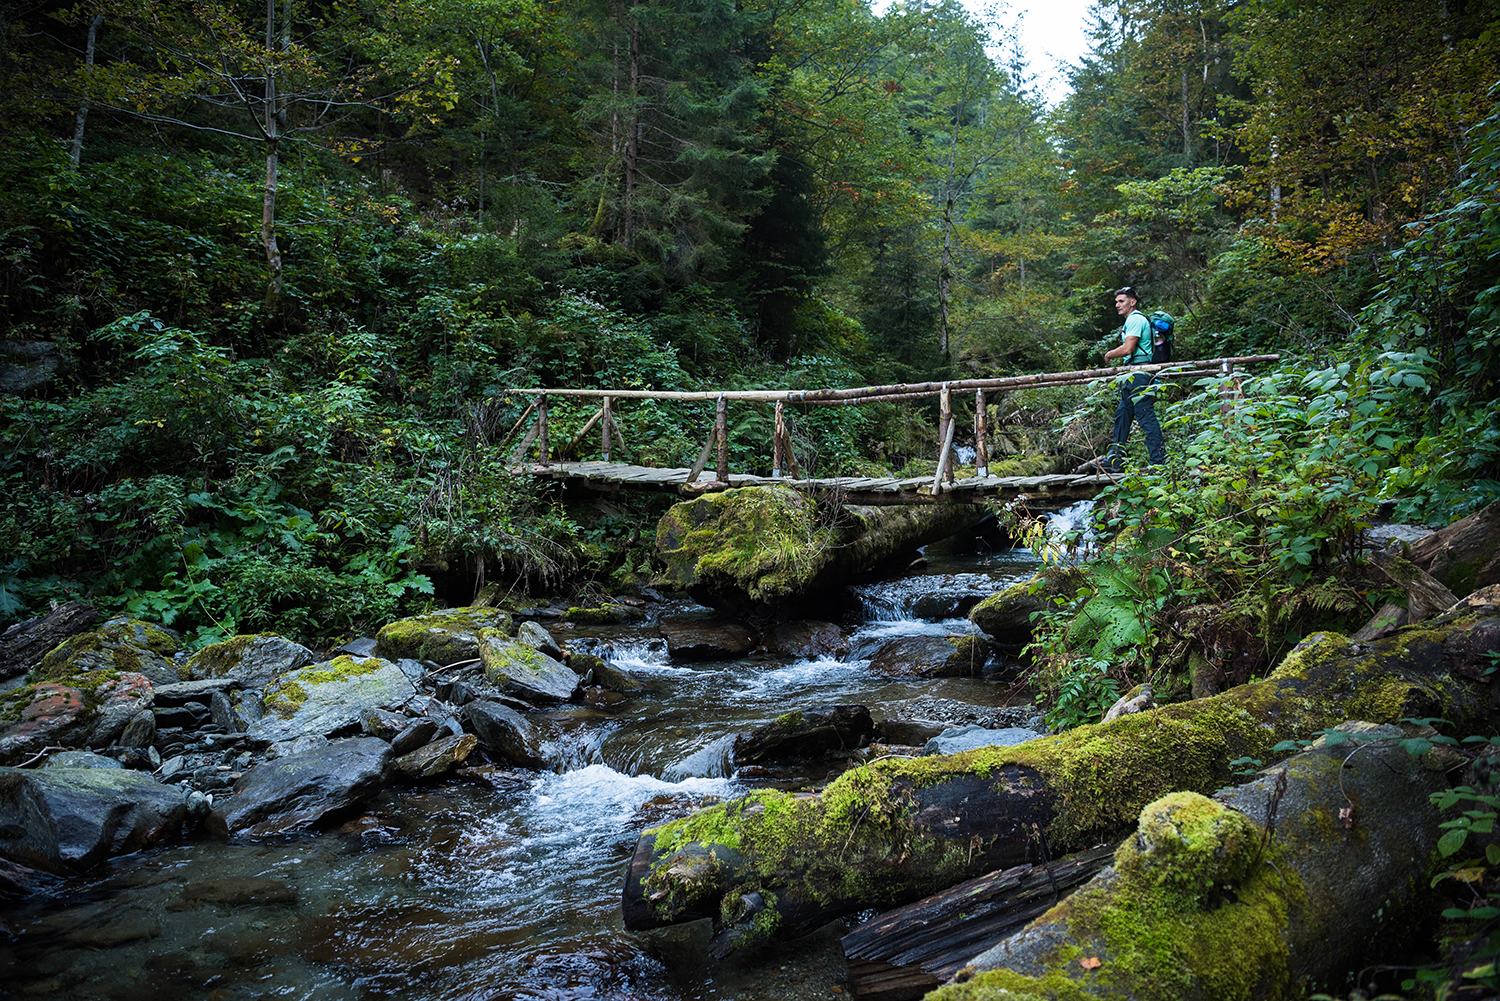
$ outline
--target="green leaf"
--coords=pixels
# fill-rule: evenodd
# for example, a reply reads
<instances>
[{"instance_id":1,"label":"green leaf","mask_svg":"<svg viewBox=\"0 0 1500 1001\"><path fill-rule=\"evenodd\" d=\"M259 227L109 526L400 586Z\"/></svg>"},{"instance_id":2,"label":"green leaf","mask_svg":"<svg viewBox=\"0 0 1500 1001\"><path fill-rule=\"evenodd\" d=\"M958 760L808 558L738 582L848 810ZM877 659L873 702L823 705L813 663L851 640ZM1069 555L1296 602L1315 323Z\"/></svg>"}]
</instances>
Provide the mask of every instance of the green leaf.
<instances>
[{"instance_id":1,"label":"green leaf","mask_svg":"<svg viewBox=\"0 0 1500 1001\"><path fill-rule=\"evenodd\" d=\"M1462 848L1466 840L1468 831L1463 828L1447 831L1438 841L1438 850L1443 857L1450 857Z\"/></svg>"}]
</instances>

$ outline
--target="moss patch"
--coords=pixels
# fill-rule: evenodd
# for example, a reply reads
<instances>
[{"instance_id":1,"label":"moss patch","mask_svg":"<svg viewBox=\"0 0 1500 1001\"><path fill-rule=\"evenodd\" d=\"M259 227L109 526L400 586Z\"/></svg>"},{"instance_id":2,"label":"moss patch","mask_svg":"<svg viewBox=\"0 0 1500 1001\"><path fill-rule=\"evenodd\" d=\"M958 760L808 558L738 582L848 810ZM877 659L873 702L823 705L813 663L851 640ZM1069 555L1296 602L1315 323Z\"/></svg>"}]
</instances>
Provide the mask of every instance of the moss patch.
<instances>
[{"instance_id":1,"label":"moss patch","mask_svg":"<svg viewBox=\"0 0 1500 1001\"><path fill-rule=\"evenodd\" d=\"M376 635L378 655L392 661L405 658L430 661L444 665L478 657L477 635L481 629L496 629L509 635L514 633L514 623L510 613L501 609L478 607L464 607L395 621L384 626Z\"/></svg>"}]
</instances>

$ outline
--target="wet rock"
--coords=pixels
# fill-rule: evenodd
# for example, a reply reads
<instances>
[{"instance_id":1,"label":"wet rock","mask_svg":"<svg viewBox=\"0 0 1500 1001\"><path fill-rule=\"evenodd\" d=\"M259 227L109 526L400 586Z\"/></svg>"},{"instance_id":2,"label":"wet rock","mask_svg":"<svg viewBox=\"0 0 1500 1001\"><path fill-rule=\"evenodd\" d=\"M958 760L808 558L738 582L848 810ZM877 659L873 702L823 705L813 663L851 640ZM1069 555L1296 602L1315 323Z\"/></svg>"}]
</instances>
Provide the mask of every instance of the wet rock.
<instances>
[{"instance_id":1,"label":"wet rock","mask_svg":"<svg viewBox=\"0 0 1500 1001\"><path fill-rule=\"evenodd\" d=\"M540 768L545 765L541 753L541 743L534 726L519 713L494 701L478 700L464 707L464 719L488 752L499 758L527 768Z\"/></svg>"},{"instance_id":2,"label":"wet rock","mask_svg":"<svg viewBox=\"0 0 1500 1001\"><path fill-rule=\"evenodd\" d=\"M762 640L762 651L772 656L808 659L845 657L849 652L850 645L847 637L841 628L830 622L815 620L797 620L778 624L771 629Z\"/></svg>"},{"instance_id":3,"label":"wet rock","mask_svg":"<svg viewBox=\"0 0 1500 1001\"><path fill-rule=\"evenodd\" d=\"M0 857L24 866L62 875L77 873L107 858L142 850L178 833L186 813L180 790L163 785L141 772L106 768L63 768L32 770L0 768Z\"/></svg>"},{"instance_id":4,"label":"wet rock","mask_svg":"<svg viewBox=\"0 0 1500 1001\"><path fill-rule=\"evenodd\" d=\"M1072 598L1083 581L1081 572L1074 568L1052 568L1045 574L1014 584L982 601L969 612L969 620L998 644L1012 647L1029 643L1032 635L1031 614L1053 606L1053 599L1057 597Z\"/></svg>"},{"instance_id":5,"label":"wet rock","mask_svg":"<svg viewBox=\"0 0 1500 1001\"><path fill-rule=\"evenodd\" d=\"M10 625L0 636L0 679L6 679L26 672L39 663L45 654L68 638L89 629L97 619L97 613L91 605L81 601L70 601L41 616Z\"/></svg>"},{"instance_id":6,"label":"wet rock","mask_svg":"<svg viewBox=\"0 0 1500 1001\"><path fill-rule=\"evenodd\" d=\"M1141 684L1134 687L1118 699L1105 713L1102 722L1108 722L1121 716L1138 713L1156 707L1153 695L1153 690L1151 684Z\"/></svg>"},{"instance_id":7,"label":"wet rock","mask_svg":"<svg viewBox=\"0 0 1500 1001\"><path fill-rule=\"evenodd\" d=\"M608 603L599 606L579 607L569 607L560 614L563 621L583 625L603 625L620 624L644 619L646 614L639 609L627 605L615 603Z\"/></svg>"},{"instance_id":8,"label":"wet rock","mask_svg":"<svg viewBox=\"0 0 1500 1001\"><path fill-rule=\"evenodd\" d=\"M887 744L921 747L948 728L945 724L922 720L886 720L875 724L874 739Z\"/></svg>"},{"instance_id":9,"label":"wet rock","mask_svg":"<svg viewBox=\"0 0 1500 1001\"><path fill-rule=\"evenodd\" d=\"M141 674L120 674L117 679L99 684L90 691L90 702L97 701L98 715L88 742L90 747L99 748L116 743L127 726L143 712L149 712L154 700L154 694L151 683Z\"/></svg>"},{"instance_id":10,"label":"wet rock","mask_svg":"<svg viewBox=\"0 0 1500 1001\"><path fill-rule=\"evenodd\" d=\"M154 772L163 763L159 753L152 747L143 748L118 746L105 749L103 755L115 760L124 768L150 772Z\"/></svg>"},{"instance_id":11,"label":"wet rock","mask_svg":"<svg viewBox=\"0 0 1500 1001\"><path fill-rule=\"evenodd\" d=\"M309 734L287 740L272 743L268 749L267 756L268 760L273 760L293 757L327 747L331 742L327 737L320 734Z\"/></svg>"},{"instance_id":12,"label":"wet rock","mask_svg":"<svg viewBox=\"0 0 1500 1001\"><path fill-rule=\"evenodd\" d=\"M245 773L236 785L234 797L217 805L206 821L210 829L224 835L262 837L289 832L312 826L325 817L359 804L379 792L386 782L392 763L390 746L377 738L359 737L332 742L326 746L264 763Z\"/></svg>"},{"instance_id":13,"label":"wet rock","mask_svg":"<svg viewBox=\"0 0 1500 1001\"><path fill-rule=\"evenodd\" d=\"M73 371L76 361L65 345L50 341L14 342L0 342L0 395L18 395L47 388Z\"/></svg>"},{"instance_id":14,"label":"wet rock","mask_svg":"<svg viewBox=\"0 0 1500 1001\"><path fill-rule=\"evenodd\" d=\"M196 680L226 678L239 682L241 687L264 687L280 674L312 664L318 659L313 652L305 647L281 636L268 634L238 635L222 642L205 647L187 659L186 670L189 678Z\"/></svg>"},{"instance_id":15,"label":"wet rock","mask_svg":"<svg viewBox=\"0 0 1500 1001\"><path fill-rule=\"evenodd\" d=\"M59 882L58 877L41 871L0 859L0 900L15 900L37 893L54 889Z\"/></svg>"},{"instance_id":16,"label":"wet rock","mask_svg":"<svg viewBox=\"0 0 1500 1001\"><path fill-rule=\"evenodd\" d=\"M365 636L356 638L345 643L331 652L333 655L344 654L362 658L376 655L377 639Z\"/></svg>"},{"instance_id":17,"label":"wet rock","mask_svg":"<svg viewBox=\"0 0 1500 1001\"><path fill-rule=\"evenodd\" d=\"M390 741L393 754L397 756L405 755L427 744L437 733L440 727L436 721L424 718L411 721L397 734Z\"/></svg>"},{"instance_id":18,"label":"wet rock","mask_svg":"<svg viewBox=\"0 0 1500 1001\"><path fill-rule=\"evenodd\" d=\"M96 720L91 708L86 701L84 692L58 683L41 683L24 687L8 700L6 715L0 723L0 761L19 762L48 746L80 746L93 730Z\"/></svg>"},{"instance_id":19,"label":"wet rock","mask_svg":"<svg viewBox=\"0 0 1500 1001\"><path fill-rule=\"evenodd\" d=\"M49 756L42 766L44 768L96 768L119 769L123 767L121 763L113 758L93 752L76 750L56 752Z\"/></svg>"},{"instance_id":20,"label":"wet rock","mask_svg":"<svg viewBox=\"0 0 1500 1001\"><path fill-rule=\"evenodd\" d=\"M481 634L480 656L484 665L485 678L503 692L533 704L549 704L568 700L578 686L578 677L567 667L530 646L515 642L494 630L484 630Z\"/></svg>"},{"instance_id":21,"label":"wet rock","mask_svg":"<svg viewBox=\"0 0 1500 1001\"><path fill-rule=\"evenodd\" d=\"M464 734L444 738L426 745L395 760L394 769L407 780L419 780L435 778L447 773L468 756L478 744L478 738L472 734Z\"/></svg>"},{"instance_id":22,"label":"wet rock","mask_svg":"<svg viewBox=\"0 0 1500 1001\"><path fill-rule=\"evenodd\" d=\"M609 692L627 694L641 691L646 687L644 683L624 669L618 668L606 662L602 662L591 671L592 684Z\"/></svg>"},{"instance_id":23,"label":"wet rock","mask_svg":"<svg viewBox=\"0 0 1500 1001\"><path fill-rule=\"evenodd\" d=\"M548 631L536 622L522 622L516 633L516 640L531 646L557 660L562 660L564 656L562 648Z\"/></svg>"},{"instance_id":24,"label":"wet rock","mask_svg":"<svg viewBox=\"0 0 1500 1001\"><path fill-rule=\"evenodd\" d=\"M929 636L918 635L897 638L882 645L871 658L869 669L892 677L964 677L981 675L990 658L990 650L987 640L971 635Z\"/></svg>"},{"instance_id":25,"label":"wet rock","mask_svg":"<svg viewBox=\"0 0 1500 1001\"><path fill-rule=\"evenodd\" d=\"M60 681L68 684L71 677L97 671L143 674L154 684L167 685L183 680L174 665L166 659L178 651L180 644L172 635L158 626L138 620L119 618L107 621L99 629L70 637L45 655L32 673L36 681Z\"/></svg>"},{"instance_id":26,"label":"wet rock","mask_svg":"<svg viewBox=\"0 0 1500 1001\"><path fill-rule=\"evenodd\" d=\"M219 678L180 682L169 685L155 685L155 705L159 707L177 707L192 703L208 704L215 693L221 692L229 694L239 687L239 682L232 678Z\"/></svg>"},{"instance_id":27,"label":"wet rock","mask_svg":"<svg viewBox=\"0 0 1500 1001\"><path fill-rule=\"evenodd\" d=\"M911 614L917 618L929 620L941 620L966 616L980 601L983 595L938 592L924 595L914 601L911 607Z\"/></svg>"},{"instance_id":28,"label":"wet rock","mask_svg":"<svg viewBox=\"0 0 1500 1001\"><path fill-rule=\"evenodd\" d=\"M411 719L402 713L384 709L372 708L366 712L361 721L363 732L367 734L390 742L411 725Z\"/></svg>"},{"instance_id":29,"label":"wet rock","mask_svg":"<svg viewBox=\"0 0 1500 1001\"><path fill-rule=\"evenodd\" d=\"M168 910L180 911L204 904L218 904L234 907L277 904L295 904L299 898L297 890L283 880L259 877L225 877L216 879L192 882L184 887L178 900L168 905Z\"/></svg>"},{"instance_id":30,"label":"wet rock","mask_svg":"<svg viewBox=\"0 0 1500 1001\"><path fill-rule=\"evenodd\" d=\"M1025 727L1012 727L1000 729L989 729L973 725L949 729L926 742L922 752L927 755L952 754L987 746L1011 746L1041 737L1046 735Z\"/></svg>"},{"instance_id":31,"label":"wet rock","mask_svg":"<svg viewBox=\"0 0 1500 1001\"><path fill-rule=\"evenodd\" d=\"M900 507L843 507L838 525L828 524L815 501L790 488L755 486L721 491L674 505L657 525L656 548L674 585L687 590L699 602L743 618L775 619L777 610L829 597L853 576L874 565L950 534L983 516L965 504Z\"/></svg>"},{"instance_id":32,"label":"wet rock","mask_svg":"<svg viewBox=\"0 0 1500 1001\"><path fill-rule=\"evenodd\" d=\"M571 652L566 655L564 663L580 677L588 677L592 671L605 665L605 661L596 655L584 653Z\"/></svg>"},{"instance_id":33,"label":"wet rock","mask_svg":"<svg viewBox=\"0 0 1500 1001\"><path fill-rule=\"evenodd\" d=\"M733 759L736 765L794 762L817 758L836 752L846 752L867 745L872 738L874 727L868 709L857 704L815 707L786 713L769 724L735 737Z\"/></svg>"},{"instance_id":34,"label":"wet rock","mask_svg":"<svg viewBox=\"0 0 1500 1001\"><path fill-rule=\"evenodd\" d=\"M161 766L159 772L159 778L164 782L170 781L186 768L186 759L184 755L178 754L166 759Z\"/></svg>"},{"instance_id":35,"label":"wet rock","mask_svg":"<svg viewBox=\"0 0 1500 1001\"><path fill-rule=\"evenodd\" d=\"M224 692L216 692L211 698L209 706L211 719L220 729L227 733L246 732L249 724L235 708L229 697Z\"/></svg>"},{"instance_id":36,"label":"wet rock","mask_svg":"<svg viewBox=\"0 0 1500 1001\"><path fill-rule=\"evenodd\" d=\"M356 733L363 717L373 709L394 709L408 701L415 693L412 683L394 663L378 658L359 659L349 656L341 656L329 662L287 672L267 686L262 696L266 715L248 724L247 731L253 739L271 742L282 742L308 736L334 737L346 730Z\"/></svg>"},{"instance_id":37,"label":"wet rock","mask_svg":"<svg viewBox=\"0 0 1500 1001\"><path fill-rule=\"evenodd\" d=\"M390 660L408 658L420 661L430 660L441 667L479 658L480 632L489 629L509 636L514 630L512 616L502 609L469 607L448 610L396 621L382 628L377 634L376 654Z\"/></svg>"},{"instance_id":38,"label":"wet rock","mask_svg":"<svg viewBox=\"0 0 1500 1001\"><path fill-rule=\"evenodd\" d=\"M718 615L693 615L676 617L662 621L659 628L661 635L666 639L669 653L673 659L694 661L731 659L745 656L755 647L756 635L744 622Z\"/></svg>"},{"instance_id":39,"label":"wet rock","mask_svg":"<svg viewBox=\"0 0 1500 1001\"><path fill-rule=\"evenodd\" d=\"M135 748L146 748L154 744L156 736L156 718L154 712L145 709L132 717L122 731L117 741L120 746Z\"/></svg>"}]
</instances>

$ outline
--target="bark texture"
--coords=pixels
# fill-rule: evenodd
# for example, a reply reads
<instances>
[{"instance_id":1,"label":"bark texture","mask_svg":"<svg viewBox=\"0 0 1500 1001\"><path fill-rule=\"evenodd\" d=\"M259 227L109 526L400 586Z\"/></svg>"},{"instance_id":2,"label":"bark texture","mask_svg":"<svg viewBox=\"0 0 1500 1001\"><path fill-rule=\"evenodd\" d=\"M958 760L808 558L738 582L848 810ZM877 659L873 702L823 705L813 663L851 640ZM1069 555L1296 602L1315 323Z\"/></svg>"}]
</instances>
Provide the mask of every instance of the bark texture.
<instances>
[{"instance_id":1,"label":"bark texture","mask_svg":"<svg viewBox=\"0 0 1500 1001\"><path fill-rule=\"evenodd\" d=\"M1419 540L1410 547L1409 558L1457 594L1464 595L1482 587L1500 583L1500 502L1495 502L1477 512Z\"/></svg>"},{"instance_id":2,"label":"bark texture","mask_svg":"<svg viewBox=\"0 0 1500 1001\"><path fill-rule=\"evenodd\" d=\"M721 950L758 937L799 935L836 915L906 903L988 872L1073 851L1123 836L1149 802L1183 789L1204 795L1234 781L1234 759L1278 760L1272 748L1285 739L1307 738L1351 718L1389 724L1408 717L1443 717L1464 733L1488 725L1498 702L1487 653L1500 648L1500 586L1478 592L1435 619L1365 645L1336 634L1318 634L1300 645L1268 679L1208 698L1171 705L1018 745L917 759L887 759L847 772L816 797L762 790L641 834L628 874L622 901L627 928L644 929L709 915L719 923Z\"/></svg>"}]
</instances>

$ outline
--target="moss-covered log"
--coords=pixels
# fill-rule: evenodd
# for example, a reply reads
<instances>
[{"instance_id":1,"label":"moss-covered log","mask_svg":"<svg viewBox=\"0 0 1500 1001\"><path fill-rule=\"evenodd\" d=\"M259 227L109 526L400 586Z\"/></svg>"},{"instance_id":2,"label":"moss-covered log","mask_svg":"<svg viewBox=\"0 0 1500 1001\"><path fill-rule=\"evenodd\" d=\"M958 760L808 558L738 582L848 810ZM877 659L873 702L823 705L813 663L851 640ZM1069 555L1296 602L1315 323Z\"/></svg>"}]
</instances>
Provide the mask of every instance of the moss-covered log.
<instances>
[{"instance_id":1,"label":"moss-covered log","mask_svg":"<svg viewBox=\"0 0 1500 1001\"><path fill-rule=\"evenodd\" d=\"M643 929L709 915L719 921L724 946L752 937L797 935L836 915L909 902L986 872L1087 847L1125 834L1146 804L1175 790L1209 793L1232 781L1235 759L1275 760L1277 742L1311 736L1351 718L1390 724L1406 717L1444 717L1466 732L1488 725L1497 704L1497 688L1486 675L1490 651L1500 649L1500 586L1473 595L1442 616L1370 644L1355 644L1336 634L1319 634L1300 645L1266 681L1244 685L1210 698L1172 705L1011 747L984 748L951 756L878 761L846 773L815 797L762 790L642 834L622 894L627 928Z\"/></svg>"},{"instance_id":2,"label":"moss-covered log","mask_svg":"<svg viewBox=\"0 0 1500 1001\"><path fill-rule=\"evenodd\" d=\"M947 986L927 996L933 1001L1129 998L1139 1001L1260 1001L1301 999L1309 985L1326 984L1368 956L1385 931L1401 928L1427 889L1426 870L1438 840L1440 815L1428 796L1447 785L1435 751L1419 759L1402 747L1400 727L1352 724L1342 728L1385 739L1320 746L1296 755L1251 782L1208 798L1192 792L1176 792L1146 806L1135 833L1119 847L1112 867L1021 931L980 954Z\"/></svg>"}]
</instances>

